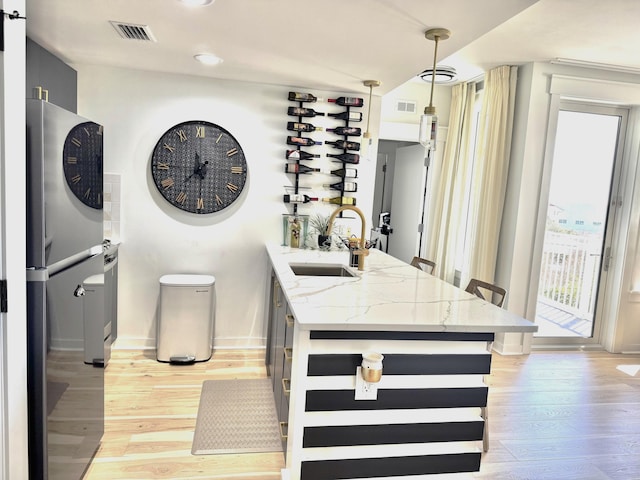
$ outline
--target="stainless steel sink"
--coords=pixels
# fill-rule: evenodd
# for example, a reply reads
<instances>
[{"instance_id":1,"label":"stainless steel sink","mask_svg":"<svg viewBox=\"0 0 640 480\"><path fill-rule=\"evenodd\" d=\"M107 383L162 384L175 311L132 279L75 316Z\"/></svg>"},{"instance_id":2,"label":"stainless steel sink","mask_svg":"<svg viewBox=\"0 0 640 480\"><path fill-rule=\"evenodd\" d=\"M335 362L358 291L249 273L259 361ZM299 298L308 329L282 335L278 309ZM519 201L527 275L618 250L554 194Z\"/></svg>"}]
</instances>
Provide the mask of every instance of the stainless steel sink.
<instances>
[{"instance_id":1,"label":"stainless steel sink","mask_svg":"<svg viewBox=\"0 0 640 480\"><path fill-rule=\"evenodd\" d=\"M357 275L343 265L337 264L300 264L290 263L289 265L293 272L297 276L319 276L342 277L354 277Z\"/></svg>"}]
</instances>

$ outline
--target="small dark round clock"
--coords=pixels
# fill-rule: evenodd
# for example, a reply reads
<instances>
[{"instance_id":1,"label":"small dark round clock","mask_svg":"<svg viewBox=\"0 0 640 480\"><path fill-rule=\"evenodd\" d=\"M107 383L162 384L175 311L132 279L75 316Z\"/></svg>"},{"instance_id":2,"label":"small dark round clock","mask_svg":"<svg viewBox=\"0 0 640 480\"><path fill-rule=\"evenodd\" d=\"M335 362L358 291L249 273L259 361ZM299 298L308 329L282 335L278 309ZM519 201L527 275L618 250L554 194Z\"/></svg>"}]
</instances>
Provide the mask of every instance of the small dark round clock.
<instances>
[{"instance_id":1,"label":"small dark round clock","mask_svg":"<svg viewBox=\"0 0 640 480\"><path fill-rule=\"evenodd\" d=\"M208 214L220 211L231 205L240 195L245 185L247 177L247 165L243 150L235 138L225 129L215 124L204 121L186 121L173 126L161 136L153 150L151 165L151 172L155 185L162 196L170 203L181 210L198 214Z\"/></svg>"},{"instance_id":2,"label":"small dark round clock","mask_svg":"<svg viewBox=\"0 0 640 480\"><path fill-rule=\"evenodd\" d=\"M103 127L93 122L84 122L73 127L66 137L63 148L63 170L66 181L72 193L84 204L95 209L103 209Z\"/></svg>"}]
</instances>

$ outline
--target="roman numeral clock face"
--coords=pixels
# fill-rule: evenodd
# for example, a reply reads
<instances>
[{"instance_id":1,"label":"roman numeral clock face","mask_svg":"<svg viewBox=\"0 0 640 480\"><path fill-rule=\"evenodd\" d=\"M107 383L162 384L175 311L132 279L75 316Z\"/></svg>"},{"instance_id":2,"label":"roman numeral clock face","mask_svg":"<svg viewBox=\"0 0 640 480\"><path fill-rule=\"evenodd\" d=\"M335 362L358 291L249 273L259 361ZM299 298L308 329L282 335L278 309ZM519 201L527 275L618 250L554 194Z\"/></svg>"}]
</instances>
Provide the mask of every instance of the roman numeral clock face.
<instances>
[{"instance_id":1,"label":"roman numeral clock face","mask_svg":"<svg viewBox=\"0 0 640 480\"><path fill-rule=\"evenodd\" d=\"M163 134L154 148L151 163L151 173L157 189L166 200L176 207L188 212L199 214L207 214L220 211L232 204L239 197L246 183L247 167L243 151L236 139L222 127L205 121L188 121L176 125Z\"/></svg>"},{"instance_id":2,"label":"roman numeral clock face","mask_svg":"<svg viewBox=\"0 0 640 480\"><path fill-rule=\"evenodd\" d=\"M103 209L103 127L93 122L85 122L74 127L66 137L63 148L63 170L66 181L73 194L84 204L95 209Z\"/></svg>"}]
</instances>

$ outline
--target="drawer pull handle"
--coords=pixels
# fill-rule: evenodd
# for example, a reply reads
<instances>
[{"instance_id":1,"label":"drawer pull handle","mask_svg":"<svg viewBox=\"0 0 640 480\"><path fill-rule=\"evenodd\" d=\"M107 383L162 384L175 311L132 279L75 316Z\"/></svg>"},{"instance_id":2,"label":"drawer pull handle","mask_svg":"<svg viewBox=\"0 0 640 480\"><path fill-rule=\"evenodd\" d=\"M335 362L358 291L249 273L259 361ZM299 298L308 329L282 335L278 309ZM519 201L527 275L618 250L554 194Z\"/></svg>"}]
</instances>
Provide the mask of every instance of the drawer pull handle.
<instances>
[{"instance_id":1,"label":"drawer pull handle","mask_svg":"<svg viewBox=\"0 0 640 480\"><path fill-rule=\"evenodd\" d=\"M279 422L280 434L282 439L285 440L288 438L288 422Z\"/></svg>"},{"instance_id":2,"label":"drawer pull handle","mask_svg":"<svg viewBox=\"0 0 640 480\"><path fill-rule=\"evenodd\" d=\"M283 377L281 381L282 383L282 387L285 394L285 395L289 395L290 393L290 379L284 378Z\"/></svg>"},{"instance_id":3,"label":"drawer pull handle","mask_svg":"<svg viewBox=\"0 0 640 480\"><path fill-rule=\"evenodd\" d=\"M284 350L284 352L285 360L290 362L291 360L292 362L292 353L293 349L289 347L285 347Z\"/></svg>"},{"instance_id":4,"label":"drawer pull handle","mask_svg":"<svg viewBox=\"0 0 640 480\"><path fill-rule=\"evenodd\" d=\"M294 321L295 317L291 314L287 314L285 317L287 326L289 327L293 327L294 325Z\"/></svg>"},{"instance_id":5,"label":"drawer pull handle","mask_svg":"<svg viewBox=\"0 0 640 480\"><path fill-rule=\"evenodd\" d=\"M280 289L280 285L278 280L274 280L274 284L273 301L276 308L282 307L281 306L281 305L279 293Z\"/></svg>"}]
</instances>

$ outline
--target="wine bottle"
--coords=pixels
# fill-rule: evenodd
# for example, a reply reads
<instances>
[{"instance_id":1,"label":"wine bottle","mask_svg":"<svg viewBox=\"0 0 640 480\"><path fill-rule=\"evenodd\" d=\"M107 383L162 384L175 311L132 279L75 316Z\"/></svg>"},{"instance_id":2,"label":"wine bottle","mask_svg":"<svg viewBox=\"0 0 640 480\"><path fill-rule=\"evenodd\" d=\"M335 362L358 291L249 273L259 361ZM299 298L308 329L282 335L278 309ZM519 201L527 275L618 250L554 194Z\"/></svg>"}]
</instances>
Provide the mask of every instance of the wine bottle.
<instances>
[{"instance_id":1,"label":"wine bottle","mask_svg":"<svg viewBox=\"0 0 640 480\"><path fill-rule=\"evenodd\" d=\"M334 118L342 120L346 120L350 121L359 122L362 120L362 112L349 112L345 111L340 113L328 113L327 115ZM312 114L308 116L313 116ZM294 107L290 107L290 109L292 108Z\"/></svg>"},{"instance_id":2,"label":"wine bottle","mask_svg":"<svg viewBox=\"0 0 640 480\"><path fill-rule=\"evenodd\" d=\"M360 143L356 142L347 141L341 140L335 141L325 141L324 143L332 146L339 149L359 151L360 149Z\"/></svg>"},{"instance_id":3,"label":"wine bottle","mask_svg":"<svg viewBox=\"0 0 640 480\"><path fill-rule=\"evenodd\" d=\"M301 107L288 107L287 113L291 116L307 117L324 116L325 114L321 112L318 112L313 109Z\"/></svg>"},{"instance_id":4,"label":"wine bottle","mask_svg":"<svg viewBox=\"0 0 640 480\"><path fill-rule=\"evenodd\" d=\"M325 173L335 175L342 178L357 178L357 169L353 168L339 168L341 169L329 170L331 171L322 170L322 173Z\"/></svg>"},{"instance_id":5,"label":"wine bottle","mask_svg":"<svg viewBox=\"0 0 640 480\"><path fill-rule=\"evenodd\" d=\"M357 183L345 181L346 182L340 182L332 184L324 184L323 187L332 189L344 192L357 192Z\"/></svg>"},{"instance_id":6,"label":"wine bottle","mask_svg":"<svg viewBox=\"0 0 640 480\"><path fill-rule=\"evenodd\" d=\"M352 197L345 197L343 196L341 197L322 198L322 201L325 202L340 205L351 205L355 206L356 204L356 199Z\"/></svg>"},{"instance_id":7,"label":"wine bottle","mask_svg":"<svg viewBox=\"0 0 640 480\"><path fill-rule=\"evenodd\" d=\"M289 163L285 165L285 173L304 174L315 172L319 172L322 170L319 168L312 168L305 165L294 163Z\"/></svg>"},{"instance_id":8,"label":"wine bottle","mask_svg":"<svg viewBox=\"0 0 640 480\"><path fill-rule=\"evenodd\" d=\"M322 156L319 154L313 154L299 150L287 150L286 153L286 157L287 159L298 160L303 160L315 158L319 158Z\"/></svg>"},{"instance_id":9,"label":"wine bottle","mask_svg":"<svg viewBox=\"0 0 640 480\"><path fill-rule=\"evenodd\" d=\"M322 142L317 142L310 138L304 137L300 137L288 136L287 139L287 144L292 145L312 146L315 145L322 145Z\"/></svg>"},{"instance_id":10,"label":"wine bottle","mask_svg":"<svg viewBox=\"0 0 640 480\"><path fill-rule=\"evenodd\" d=\"M359 163L359 154L346 153L342 153L340 154L326 154L327 157L331 157L346 163L357 164Z\"/></svg>"},{"instance_id":11,"label":"wine bottle","mask_svg":"<svg viewBox=\"0 0 640 480\"><path fill-rule=\"evenodd\" d=\"M287 129L293 131L302 132L321 131L324 129L321 127L317 127L312 124L308 123L292 122L287 122Z\"/></svg>"},{"instance_id":12,"label":"wine bottle","mask_svg":"<svg viewBox=\"0 0 640 480\"><path fill-rule=\"evenodd\" d=\"M339 97L335 99L328 99L328 102L335 103L342 106L363 107L364 102L363 98L355 97Z\"/></svg>"},{"instance_id":13,"label":"wine bottle","mask_svg":"<svg viewBox=\"0 0 640 480\"><path fill-rule=\"evenodd\" d=\"M292 92L290 91L288 94L288 98L290 101L309 102L316 102L318 98L310 93Z\"/></svg>"},{"instance_id":14,"label":"wine bottle","mask_svg":"<svg viewBox=\"0 0 640 480\"><path fill-rule=\"evenodd\" d=\"M334 128L330 128L326 129L327 132L331 132L337 134L337 135L348 136L360 136L361 134L361 128L357 127L338 127Z\"/></svg>"},{"instance_id":15,"label":"wine bottle","mask_svg":"<svg viewBox=\"0 0 640 480\"><path fill-rule=\"evenodd\" d=\"M308 203L312 201L317 201L319 198L309 196L305 194L284 194L283 199L284 203Z\"/></svg>"}]
</instances>

